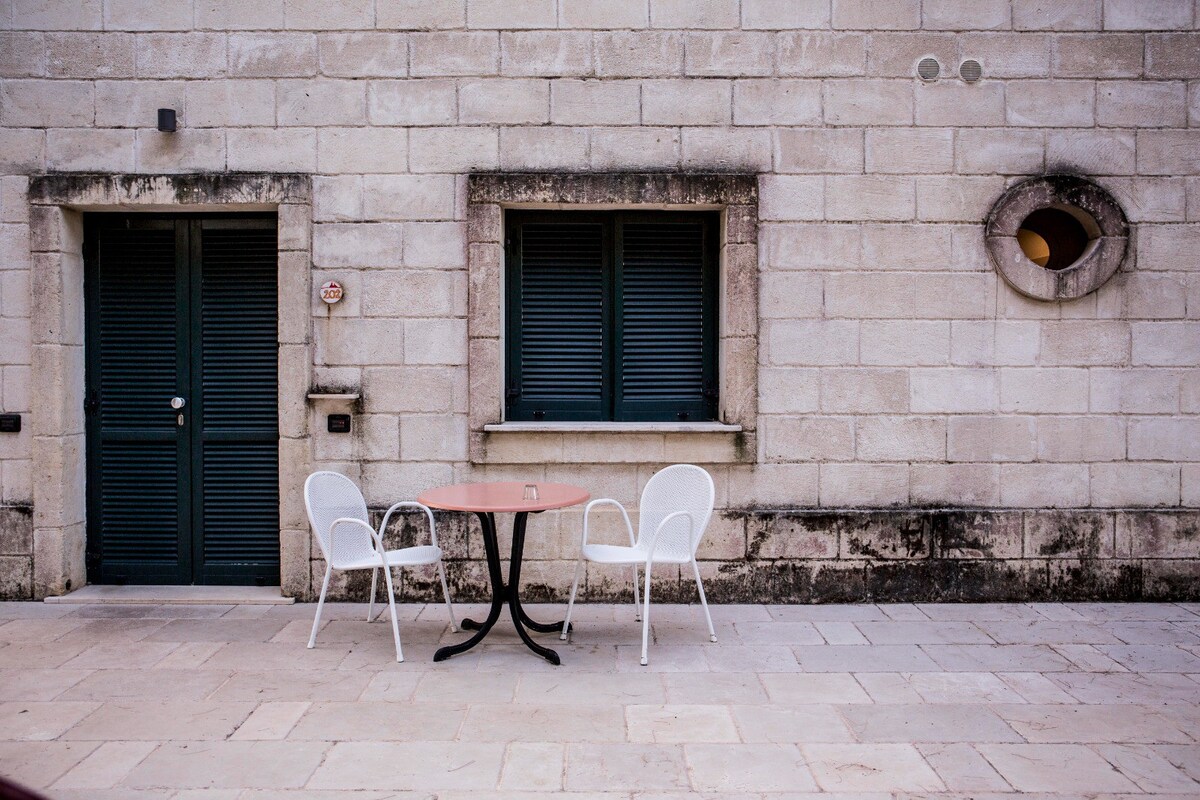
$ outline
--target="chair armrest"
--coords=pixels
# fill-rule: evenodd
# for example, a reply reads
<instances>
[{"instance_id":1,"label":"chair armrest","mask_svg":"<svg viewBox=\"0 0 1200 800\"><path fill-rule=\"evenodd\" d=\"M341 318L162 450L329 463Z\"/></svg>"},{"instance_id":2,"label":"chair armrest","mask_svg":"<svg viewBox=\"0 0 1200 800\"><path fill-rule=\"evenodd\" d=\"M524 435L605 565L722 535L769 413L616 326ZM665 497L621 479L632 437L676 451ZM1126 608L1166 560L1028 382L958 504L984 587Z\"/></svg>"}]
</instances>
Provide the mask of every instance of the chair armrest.
<instances>
[{"instance_id":1,"label":"chair armrest","mask_svg":"<svg viewBox=\"0 0 1200 800\"><path fill-rule=\"evenodd\" d=\"M335 533L339 525L347 524L358 525L365 529L369 534L375 545L376 549L379 554L381 559L386 563L382 539L372 527L361 519L350 517L343 517L333 521L330 526L330 551L329 556L332 561L336 561L336 540Z\"/></svg>"},{"instance_id":2,"label":"chair armrest","mask_svg":"<svg viewBox=\"0 0 1200 800\"><path fill-rule=\"evenodd\" d=\"M379 538L381 539L385 535L390 518L396 510L407 507L418 508L424 511L428 518L430 529L432 545L437 547L438 545L433 514L431 509L427 506L415 501L402 501L396 503L389 507L385 513L383 520L379 529Z\"/></svg>"},{"instance_id":3,"label":"chair armrest","mask_svg":"<svg viewBox=\"0 0 1200 800\"><path fill-rule=\"evenodd\" d=\"M585 507L584 514L582 540L581 547L586 545L588 538L588 518L593 507L600 505L612 505L617 507L621 513L628 531L631 546L635 546L635 540L633 528L625 508L618 501L608 498L602 498L590 501Z\"/></svg>"},{"instance_id":4,"label":"chair armrest","mask_svg":"<svg viewBox=\"0 0 1200 800\"><path fill-rule=\"evenodd\" d=\"M659 540L659 536L664 527L673 520L678 517L686 517L688 521L689 531L689 540L694 529L695 523L693 515L687 511L677 511L666 516L659 524L653 533L647 549L647 564L651 563L655 549Z\"/></svg>"}]
</instances>

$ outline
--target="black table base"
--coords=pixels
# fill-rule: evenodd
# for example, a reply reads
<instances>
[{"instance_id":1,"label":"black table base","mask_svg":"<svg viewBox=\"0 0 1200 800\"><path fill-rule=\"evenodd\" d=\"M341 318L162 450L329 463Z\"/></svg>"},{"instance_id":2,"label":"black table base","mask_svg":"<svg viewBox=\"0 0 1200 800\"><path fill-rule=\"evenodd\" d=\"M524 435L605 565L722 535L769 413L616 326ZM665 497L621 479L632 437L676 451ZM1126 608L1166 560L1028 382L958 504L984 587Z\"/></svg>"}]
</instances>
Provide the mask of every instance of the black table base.
<instances>
[{"instance_id":1,"label":"black table base","mask_svg":"<svg viewBox=\"0 0 1200 800\"><path fill-rule=\"evenodd\" d=\"M545 624L533 621L523 609L519 596L520 574L528 512L516 512L514 521L508 585L504 584L501 566L495 519L492 513L476 512L481 524L492 592L491 607L487 617L482 623L467 619L462 620L461 627L466 630L476 630L475 634L467 641L438 648L433 660L437 662L471 649L483 640L501 615L503 607L507 602L514 626L522 640L528 648L554 665L560 665L560 658L555 651L538 644L531 639L527 629L542 633L558 632L563 629L563 622Z\"/></svg>"}]
</instances>

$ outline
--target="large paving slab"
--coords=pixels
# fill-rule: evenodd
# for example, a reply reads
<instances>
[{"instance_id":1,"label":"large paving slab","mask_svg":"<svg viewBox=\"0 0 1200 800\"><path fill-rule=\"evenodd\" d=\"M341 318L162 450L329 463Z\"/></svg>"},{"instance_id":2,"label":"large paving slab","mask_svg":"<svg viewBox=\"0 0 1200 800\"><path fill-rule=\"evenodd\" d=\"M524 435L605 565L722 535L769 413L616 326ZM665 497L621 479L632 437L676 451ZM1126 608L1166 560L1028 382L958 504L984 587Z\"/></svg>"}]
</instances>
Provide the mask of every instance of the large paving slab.
<instances>
[{"instance_id":1,"label":"large paving slab","mask_svg":"<svg viewBox=\"0 0 1200 800\"><path fill-rule=\"evenodd\" d=\"M582 606L569 643L549 634L541 639L560 652L564 664L555 668L526 651L503 619L485 646L435 665L434 649L465 636L448 630L442 606L399 608L406 662L396 663L388 622L367 623L363 605L330 604L315 650L305 648L313 606L121 604L55 606L14 603L0 605L0 772L59 800L528 800L562 795L570 800L798 800L890 800L900 798L1077 800L1096 797L1200 798L1200 606L1180 604L1066 604L786 606L726 606L713 609L721 641L710 644L695 606L656 606L649 666L639 665L640 629L625 607ZM537 620L561 616L561 605L532 608Z\"/></svg>"}]
</instances>

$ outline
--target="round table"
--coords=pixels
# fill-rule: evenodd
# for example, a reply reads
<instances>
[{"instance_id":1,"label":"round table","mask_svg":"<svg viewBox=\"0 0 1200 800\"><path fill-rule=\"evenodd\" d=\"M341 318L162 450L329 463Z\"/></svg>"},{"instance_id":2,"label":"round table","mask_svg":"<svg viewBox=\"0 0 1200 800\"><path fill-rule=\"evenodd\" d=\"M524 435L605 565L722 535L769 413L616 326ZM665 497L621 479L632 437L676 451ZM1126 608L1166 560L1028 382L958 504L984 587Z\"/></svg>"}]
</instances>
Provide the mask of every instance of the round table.
<instances>
[{"instance_id":1,"label":"round table","mask_svg":"<svg viewBox=\"0 0 1200 800\"><path fill-rule=\"evenodd\" d=\"M526 628L539 632L562 631L563 622L544 624L533 621L522 608L519 596L519 580L528 514L572 506L585 502L591 497L585 489L567 484L540 482L529 484L521 482L491 482L460 484L435 488L420 494L416 500L434 509L474 512L480 520L492 591L492 601L488 616L482 624L465 618L461 624L464 629L477 631L468 641L439 648L434 657L435 663L468 650L483 640L496 622L506 601L514 625L523 642L534 652L556 665L561 664L557 652L533 642ZM495 513L515 513L508 585L503 582L495 519ZM538 500L525 500L524 494L526 485L536 485Z\"/></svg>"}]
</instances>

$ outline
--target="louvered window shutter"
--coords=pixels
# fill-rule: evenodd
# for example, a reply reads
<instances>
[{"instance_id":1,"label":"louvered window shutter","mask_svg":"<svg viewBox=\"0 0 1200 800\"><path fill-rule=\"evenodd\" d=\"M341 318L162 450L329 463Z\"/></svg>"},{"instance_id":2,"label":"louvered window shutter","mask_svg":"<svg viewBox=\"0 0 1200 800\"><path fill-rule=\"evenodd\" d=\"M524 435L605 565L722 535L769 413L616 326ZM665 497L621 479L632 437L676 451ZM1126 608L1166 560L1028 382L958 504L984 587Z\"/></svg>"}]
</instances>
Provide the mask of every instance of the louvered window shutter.
<instances>
[{"instance_id":1,"label":"louvered window shutter","mask_svg":"<svg viewBox=\"0 0 1200 800\"><path fill-rule=\"evenodd\" d=\"M608 294L607 266L608 232L602 221L591 216L550 219L543 215L517 216L510 228L510 252L516 267L509 272L509 335L508 418L519 420L605 420L608 392L606 338Z\"/></svg>"},{"instance_id":2,"label":"louvered window shutter","mask_svg":"<svg viewBox=\"0 0 1200 800\"><path fill-rule=\"evenodd\" d=\"M716 213L641 212L561 212L508 212L506 419L514 420L577 421L702 421L716 418L717 268Z\"/></svg>"},{"instance_id":3,"label":"louvered window shutter","mask_svg":"<svg viewBox=\"0 0 1200 800\"><path fill-rule=\"evenodd\" d=\"M712 238L716 229L708 215L684 217L677 215L625 216L618 217L616 334L617 352L615 419L635 421L655 420L698 421L715 419L715 262Z\"/></svg>"}]
</instances>

